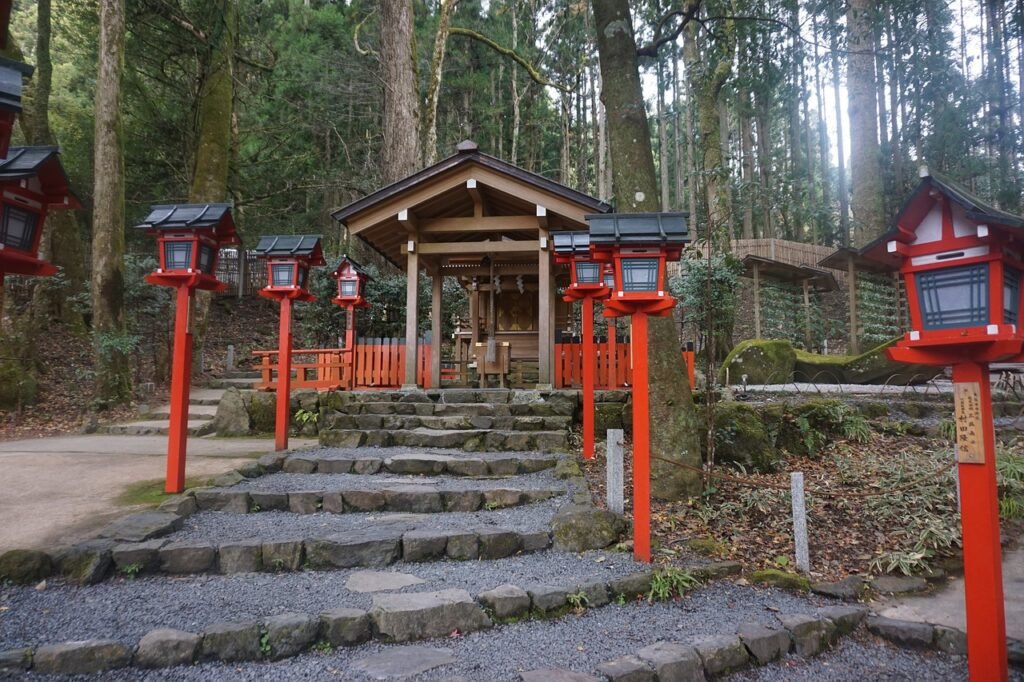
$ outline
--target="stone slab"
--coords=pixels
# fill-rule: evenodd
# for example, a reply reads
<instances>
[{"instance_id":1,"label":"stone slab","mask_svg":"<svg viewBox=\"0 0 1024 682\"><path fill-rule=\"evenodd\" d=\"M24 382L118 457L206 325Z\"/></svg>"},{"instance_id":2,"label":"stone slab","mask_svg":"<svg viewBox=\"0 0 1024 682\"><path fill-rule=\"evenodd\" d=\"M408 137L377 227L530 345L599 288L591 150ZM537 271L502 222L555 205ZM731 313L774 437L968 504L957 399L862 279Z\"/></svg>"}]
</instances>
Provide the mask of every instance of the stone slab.
<instances>
[{"instance_id":1,"label":"stone slab","mask_svg":"<svg viewBox=\"0 0 1024 682\"><path fill-rule=\"evenodd\" d=\"M637 656L648 663L655 670L659 682L704 682L705 678L703 664L695 648L681 643L675 642L662 641L648 646L638 651Z\"/></svg>"},{"instance_id":2,"label":"stone slab","mask_svg":"<svg viewBox=\"0 0 1024 682\"><path fill-rule=\"evenodd\" d=\"M141 640L135 654L135 666L146 668L159 668L190 664L194 661L202 640L201 635L174 629L162 628L148 632Z\"/></svg>"},{"instance_id":3,"label":"stone slab","mask_svg":"<svg viewBox=\"0 0 1024 682\"><path fill-rule=\"evenodd\" d=\"M35 650L33 658L33 669L36 673L54 675L76 675L100 672L125 667L131 662L132 651L119 642L108 640L84 640L41 646Z\"/></svg>"},{"instance_id":4,"label":"stone slab","mask_svg":"<svg viewBox=\"0 0 1024 682\"><path fill-rule=\"evenodd\" d=\"M465 590L451 589L435 592L424 592L404 594L376 594L370 614L380 635L387 640L399 642L447 636L456 631L466 633L490 627L492 622Z\"/></svg>"},{"instance_id":5,"label":"stone slab","mask_svg":"<svg viewBox=\"0 0 1024 682\"><path fill-rule=\"evenodd\" d=\"M405 573L372 571L358 571L350 575L346 582L345 587L350 591L360 593L368 593L390 591L395 591L409 586L423 584L423 580L414 575Z\"/></svg>"},{"instance_id":6,"label":"stone slab","mask_svg":"<svg viewBox=\"0 0 1024 682\"><path fill-rule=\"evenodd\" d=\"M354 661L348 667L349 671L365 675L375 680L406 679L439 667L455 663L456 659L453 653L446 649L415 646L394 648Z\"/></svg>"},{"instance_id":7,"label":"stone slab","mask_svg":"<svg viewBox=\"0 0 1024 682\"><path fill-rule=\"evenodd\" d=\"M593 676L562 668L545 668L521 673L519 679L523 682L602 682L599 678Z\"/></svg>"}]
</instances>

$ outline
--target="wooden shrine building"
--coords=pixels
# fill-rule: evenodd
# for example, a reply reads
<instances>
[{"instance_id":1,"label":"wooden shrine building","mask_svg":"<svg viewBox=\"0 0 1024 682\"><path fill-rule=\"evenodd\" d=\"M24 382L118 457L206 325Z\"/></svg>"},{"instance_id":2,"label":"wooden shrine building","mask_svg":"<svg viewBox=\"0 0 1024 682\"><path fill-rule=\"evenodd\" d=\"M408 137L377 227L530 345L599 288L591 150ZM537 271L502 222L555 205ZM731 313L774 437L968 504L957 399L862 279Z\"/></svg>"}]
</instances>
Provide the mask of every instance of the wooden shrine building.
<instances>
[{"instance_id":1,"label":"wooden shrine building","mask_svg":"<svg viewBox=\"0 0 1024 682\"><path fill-rule=\"evenodd\" d=\"M467 348L479 358L480 348L493 338L492 347L508 348L512 362L537 363L537 386L550 387L553 382L555 329L568 327L569 307L555 292L569 280L565 268L553 265L551 232L588 230L585 215L611 211L608 204L484 153L471 140L458 144L457 153L404 179L383 188L331 214L337 221L407 274L405 358L417 358L417 275L424 270L432 281L429 384L441 386L442 278L453 276L468 293L470 302L469 329L460 331ZM405 362L403 388L417 385L416 362Z\"/></svg>"}]
</instances>

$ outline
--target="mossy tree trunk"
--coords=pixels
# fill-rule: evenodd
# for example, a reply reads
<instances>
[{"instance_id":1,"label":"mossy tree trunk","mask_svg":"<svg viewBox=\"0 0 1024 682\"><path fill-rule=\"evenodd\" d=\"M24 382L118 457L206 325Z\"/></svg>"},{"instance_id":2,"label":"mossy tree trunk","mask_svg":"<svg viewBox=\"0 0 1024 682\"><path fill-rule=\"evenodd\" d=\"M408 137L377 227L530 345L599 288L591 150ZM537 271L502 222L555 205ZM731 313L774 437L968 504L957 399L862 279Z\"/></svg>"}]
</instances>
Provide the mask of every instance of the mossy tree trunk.
<instances>
[{"instance_id":1,"label":"mossy tree trunk","mask_svg":"<svg viewBox=\"0 0 1024 682\"><path fill-rule=\"evenodd\" d=\"M209 36L208 57L203 80L199 93L194 171L189 196L190 203L216 203L228 201L229 196L228 184L233 136L234 70L234 58L237 34L237 8L234 0L220 0L220 13L223 19ZM200 374L203 369L203 349L208 327L212 296L211 292L197 292L193 330L193 374Z\"/></svg>"},{"instance_id":2,"label":"mossy tree trunk","mask_svg":"<svg viewBox=\"0 0 1024 682\"><path fill-rule=\"evenodd\" d=\"M634 37L628 0L592 0L596 28L602 87L601 96L606 108L615 201L618 211L658 211L659 197L650 133L640 82ZM650 319L648 339L633 342L648 343L652 471L651 476L652 494L659 499L677 499L684 496L699 494L701 485L699 470L701 463L698 435L699 425L687 382L674 321L670 317ZM695 469L676 466L670 462L684 464Z\"/></svg>"},{"instance_id":3,"label":"mossy tree trunk","mask_svg":"<svg viewBox=\"0 0 1024 682\"><path fill-rule=\"evenodd\" d=\"M417 85L416 53L413 4L411 0L379 0L378 9L380 16L381 35L380 48L381 76L383 84L383 133L382 170L385 182L393 182L410 175L417 170L420 158L419 145L419 93Z\"/></svg>"},{"instance_id":4,"label":"mossy tree trunk","mask_svg":"<svg viewBox=\"0 0 1024 682\"><path fill-rule=\"evenodd\" d=\"M124 314L124 172L121 109L121 84L124 60L125 14L124 0L100 0L100 33L95 105L95 140L91 295L92 301L97 399L106 405L129 402L131 395L131 382Z\"/></svg>"},{"instance_id":5,"label":"mossy tree trunk","mask_svg":"<svg viewBox=\"0 0 1024 682\"><path fill-rule=\"evenodd\" d=\"M855 245L866 244L885 231L881 154L878 138L875 62L873 47L873 18L876 11L874 0L852 0L847 11L848 64L848 111L850 122L850 159L852 194L851 201Z\"/></svg>"},{"instance_id":6,"label":"mossy tree trunk","mask_svg":"<svg viewBox=\"0 0 1024 682\"><path fill-rule=\"evenodd\" d=\"M47 217L40 248L41 256L60 267L66 280L66 287L38 286L35 290L32 314L43 320L59 318L75 329L84 330L82 314L69 303L69 294L85 290L86 279L85 259L78 218L73 210L54 210ZM21 122L28 143L32 145L56 145L57 141L49 125L49 104L52 80L52 63L50 50L51 28L51 0L37 0L37 33L34 76L26 83Z\"/></svg>"},{"instance_id":7,"label":"mossy tree trunk","mask_svg":"<svg viewBox=\"0 0 1024 682\"><path fill-rule=\"evenodd\" d=\"M423 148L424 166L431 166L437 159L437 112L447 44L449 34L451 15L459 0L441 0L438 12L438 25L435 37L426 102L425 138Z\"/></svg>"}]
</instances>

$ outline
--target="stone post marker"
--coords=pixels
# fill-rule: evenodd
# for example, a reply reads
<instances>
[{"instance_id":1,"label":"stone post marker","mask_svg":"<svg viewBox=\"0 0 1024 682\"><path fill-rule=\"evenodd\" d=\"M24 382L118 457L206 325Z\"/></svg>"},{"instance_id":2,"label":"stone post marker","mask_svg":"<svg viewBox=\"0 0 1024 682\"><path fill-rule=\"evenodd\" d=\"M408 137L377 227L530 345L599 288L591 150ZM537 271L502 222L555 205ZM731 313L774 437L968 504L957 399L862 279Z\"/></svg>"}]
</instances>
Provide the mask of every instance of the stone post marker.
<instances>
[{"instance_id":1,"label":"stone post marker","mask_svg":"<svg viewBox=\"0 0 1024 682\"><path fill-rule=\"evenodd\" d=\"M226 369L229 371L233 371L235 368L235 350L234 345L227 345Z\"/></svg>"},{"instance_id":2,"label":"stone post marker","mask_svg":"<svg viewBox=\"0 0 1024 682\"><path fill-rule=\"evenodd\" d=\"M624 470L623 453L624 433L623 429L608 429L607 433L606 448L606 488L607 506L610 511L621 515L624 510Z\"/></svg>"},{"instance_id":3,"label":"stone post marker","mask_svg":"<svg viewBox=\"0 0 1024 682\"><path fill-rule=\"evenodd\" d=\"M804 486L804 477L802 472L791 472L791 494L795 548L796 567L800 571L806 573L810 571Z\"/></svg>"}]
</instances>

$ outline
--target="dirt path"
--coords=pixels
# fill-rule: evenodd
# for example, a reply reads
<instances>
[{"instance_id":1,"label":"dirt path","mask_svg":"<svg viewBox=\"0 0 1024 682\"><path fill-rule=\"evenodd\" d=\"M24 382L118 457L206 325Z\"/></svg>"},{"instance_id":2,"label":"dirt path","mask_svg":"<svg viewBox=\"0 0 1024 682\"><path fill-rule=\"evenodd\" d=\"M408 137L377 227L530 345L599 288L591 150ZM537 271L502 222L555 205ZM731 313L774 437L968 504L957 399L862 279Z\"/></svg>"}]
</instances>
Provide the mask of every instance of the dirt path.
<instances>
[{"instance_id":1,"label":"dirt path","mask_svg":"<svg viewBox=\"0 0 1024 682\"><path fill-rule=\"evenodd\" d=\"M16 548L50 547L78 540L133 508L117 504L116 498L130 484L162 478L165 474L167 439L163 436L77 435L16 441L0 442L0 552ZM236 438L190 439L188 446L187 476L211 476L225 472L252 458L273 451L273 439ZM308 439L293 439L291 445L297 448L316 444Z\"/></svg>"}]
</instances>

